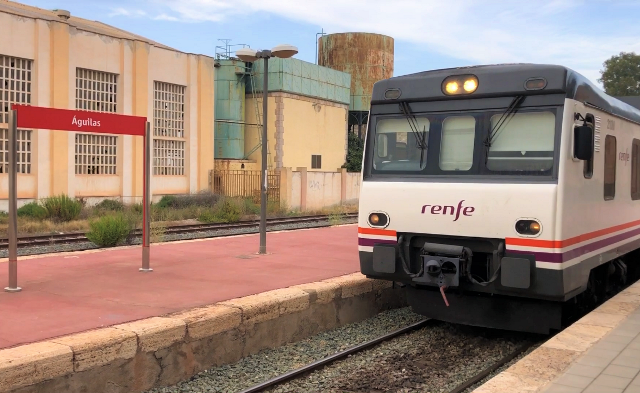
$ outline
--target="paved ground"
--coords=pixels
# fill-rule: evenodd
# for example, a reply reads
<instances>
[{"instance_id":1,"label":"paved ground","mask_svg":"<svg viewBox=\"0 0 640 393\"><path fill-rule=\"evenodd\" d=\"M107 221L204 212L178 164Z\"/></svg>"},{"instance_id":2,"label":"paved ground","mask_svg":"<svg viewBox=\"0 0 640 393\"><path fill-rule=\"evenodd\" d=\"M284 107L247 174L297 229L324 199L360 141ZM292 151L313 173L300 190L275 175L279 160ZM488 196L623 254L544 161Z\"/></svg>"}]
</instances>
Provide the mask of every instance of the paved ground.
<instances>
[{"instance_id":1,"label":"paved ground","mask_svg":"<svg viewBox=\"0 0 640 393\"><path fill-rule=\"evenodd\" d=\"M640 309L636 309L622 322L592 347L569 368L565 373L555 380L551 386L543 391L547 393L640 393Z\"/></svg>"},{"instance_id":2,"label":"paved ground","mask_svg":"<svg viewBox=\"0 0 640 393\"><path fill-rule=\"evenodd\" d=\"M259 240L258 234L231 237L160 244L151 246L151 261L152 273L141 273L137 271L141 264L141 247L135 247L47 256L19 260L19 284L24 290L18 293L0 292L0 349L87 330L165 314L185 309L298 284L321 280L359 271L356 224L346 226L293 231L267 234L267 255L257 255ZM0 289L7 285L7 263L0 263Z\"/></svg>"}]
</instances>

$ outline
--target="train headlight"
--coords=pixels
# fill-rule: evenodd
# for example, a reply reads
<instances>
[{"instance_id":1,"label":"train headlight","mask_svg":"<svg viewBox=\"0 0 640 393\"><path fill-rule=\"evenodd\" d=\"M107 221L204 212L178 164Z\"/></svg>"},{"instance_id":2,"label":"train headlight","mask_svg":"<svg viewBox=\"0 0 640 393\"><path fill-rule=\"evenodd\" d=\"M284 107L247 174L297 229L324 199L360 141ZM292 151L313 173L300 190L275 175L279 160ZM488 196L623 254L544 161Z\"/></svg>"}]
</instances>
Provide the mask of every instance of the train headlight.
<instances>
[{"instance_id":1,"label":"train headlight","mask_svg":"<svg viewBox=\"0 0 640 393\"><path fill-rule=\"evenodd\" d=\"M523 219L517 221L515 227L517 233L521 235L528 236L536 236L540 234L541 230L541 225L538 221L530 219Z\"/></svg>"},{"instance_id":2,"label":"train headlight","mask_svg":"<svg viewBox=\"0 0 640 393\"><path fill-rule=\"evenodd\" d=\"M374 212L376 213L371 213L368 218L368 222L370 226L383 228L387 226L389 222L389 217L384 213L378 212Z\"/></svg>"},{"instance_id":3,"label":"train headlight","mask_svg":"<svg viewBox=\"0 0 640 393\"><path fill-rule=\"evenodd\" d=\"M449 94L453 94L457 92L459 88L457 82L450 82L448 83L447 83L445 88L446 90Z\"/></svg>"},{"instance_id":4,"label":"train headlight","mask_svg":"<svg viewBox=\"0 0 640 393\"><path fill-rule=\"evenodd\" d=\"M453 75L455 76L450 76L444 79L442 86L443 93L447 95L453 95L470 94L476 91L478 87L478 78L474 75Z\"/></svg>"},{"instance_id":5,"label":"train headlight","mask_svg":"<svg viewBox=\"0 0 640 393\"><path fill-rule=\"evenodd\" d=\"M464 82L464 90L468 92L472 92L476 90L477 86L477 84L475 80L471 79Z\"/></svg>"}]
</instances>

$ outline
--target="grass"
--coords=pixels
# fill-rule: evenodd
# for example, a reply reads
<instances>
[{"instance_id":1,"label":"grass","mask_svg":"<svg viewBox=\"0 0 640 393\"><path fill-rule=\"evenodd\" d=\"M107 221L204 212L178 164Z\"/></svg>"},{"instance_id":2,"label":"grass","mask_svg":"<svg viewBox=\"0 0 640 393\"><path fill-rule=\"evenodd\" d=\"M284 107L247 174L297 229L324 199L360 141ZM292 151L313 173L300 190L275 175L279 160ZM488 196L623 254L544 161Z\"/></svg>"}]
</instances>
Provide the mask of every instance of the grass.
<instances>
[{"instance_id":1,"label":"grass","mask_svg":"<svg viewBox=\"0 0 640 393\"><path fill-rule=\"evenodd\" d=\"M151 220L151 242L155 243L163 241L167 227L188 223L204 222L209 223L230 223L242 220L259 219L260 205L249 198L232 198L206 193L194 195L164 197L157 203L152 203L150 210ZM106 200L94 206L82 206L81 211L77 211L78 202L65 196L59 196L45 200L41 205L46 210L48 205L51 210L62 210L60 216L49 216L45 219L22 215L18 217L18 231L20 235L28 235L79 232L90 232L91 224L102 217L123 215L130 221L133 229L140 229L142 225L142 204L125 205L115 200ZM304 212L304 215L328 214L331 226L343 224L346 213L358 212L358 204L347 204ZM282 208L278 202L270 201L267 204L267 216L276 218L302 216L303 212ZM0 237L8 237L8 215L0 211ZM39 209L31 207L34 211Z\"/></svg>"}]
</instances>

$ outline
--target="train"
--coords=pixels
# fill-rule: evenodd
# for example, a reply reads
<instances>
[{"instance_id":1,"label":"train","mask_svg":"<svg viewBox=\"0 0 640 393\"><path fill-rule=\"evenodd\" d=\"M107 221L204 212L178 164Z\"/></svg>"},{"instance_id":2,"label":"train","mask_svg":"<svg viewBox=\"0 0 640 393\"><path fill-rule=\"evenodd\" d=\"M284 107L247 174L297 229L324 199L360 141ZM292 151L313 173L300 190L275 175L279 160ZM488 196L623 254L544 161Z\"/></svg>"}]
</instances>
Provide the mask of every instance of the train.
<instances>
[{"instance_id":1,"label":"train","mask_svg":"<svg viewBox=\"0 0 640 393\"><path fill-rule=\"evenodd\" d=\"M378 81L373 88L362 159L358 225L358 248L361 273L371 278L389 281L401 288L411 309L427 318L458 324L544 334L560 330L577 309L597 305L613 288L620 288L638 275L640 239L640 113L638 101L608 95L579 73L561 65L531 64L494 64L427 71Z\"/></svg>"}]
</instances>

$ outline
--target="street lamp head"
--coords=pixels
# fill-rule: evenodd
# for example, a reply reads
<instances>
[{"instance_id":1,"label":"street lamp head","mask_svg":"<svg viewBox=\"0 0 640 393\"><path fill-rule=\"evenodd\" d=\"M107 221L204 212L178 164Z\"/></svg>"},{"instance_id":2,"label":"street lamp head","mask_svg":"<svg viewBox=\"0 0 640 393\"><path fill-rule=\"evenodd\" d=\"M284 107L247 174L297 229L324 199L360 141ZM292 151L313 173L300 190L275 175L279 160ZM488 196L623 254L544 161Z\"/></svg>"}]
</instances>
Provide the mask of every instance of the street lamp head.
<instances>
[{"instance_id":1,"label":"street lamp head","mask_svg":"<svg viewBox=\"0 0 640 393\"><path fill-rule=\"evenodd\" d=\"M271 52L274 56L281 58L289 58L293 56L298 53L298 48L294 46L287 44L282 44L273 48Z\"/></svg>"},{"instance_id":2,"label":"street lamp head","mask_svg":"<svg viewBox=\"0 0 640 393\"><path fill-rule=\"evenodd\" d=\"M258 59L257 52L256 50L249 48L243 48L236 51L236 56L241 60L245 62L254 62Z\"/></svg>"}]
</instances>

